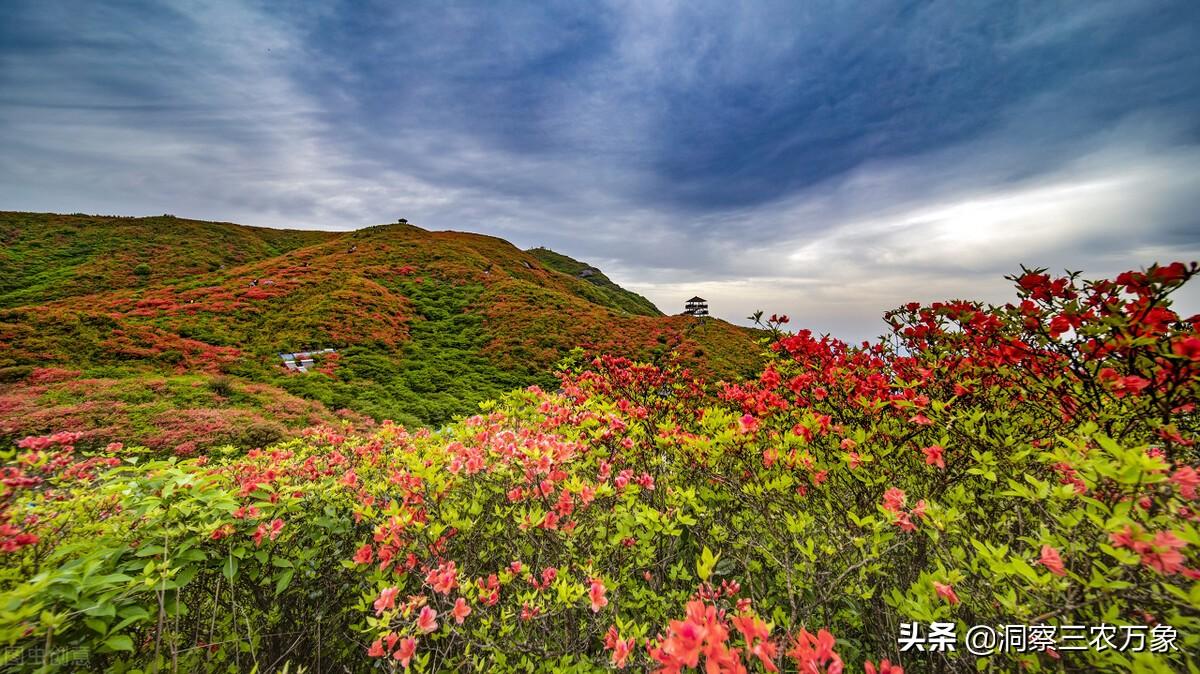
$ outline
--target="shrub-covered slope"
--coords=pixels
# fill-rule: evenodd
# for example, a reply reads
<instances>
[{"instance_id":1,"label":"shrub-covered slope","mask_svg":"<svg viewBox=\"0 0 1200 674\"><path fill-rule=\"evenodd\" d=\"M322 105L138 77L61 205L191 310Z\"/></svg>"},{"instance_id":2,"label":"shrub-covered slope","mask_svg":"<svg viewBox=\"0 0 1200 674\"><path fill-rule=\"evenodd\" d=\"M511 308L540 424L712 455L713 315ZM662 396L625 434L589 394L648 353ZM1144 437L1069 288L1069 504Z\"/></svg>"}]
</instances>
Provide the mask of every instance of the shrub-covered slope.
<instances>
[{"instance_id":1,"label":"shrub-covered slope","mask_svg":"<svg viewBox=\"0 0 1200 674\"><path fill-rule=\"evenodd\" d=\"M659 316L663 313L645 297L622 288L611 280L600 270L592 266L546 248L539 247L526 251L540 260L546 267L586 281L595 287L595 296L597 303L615 307L632 314L652 316Z\"/></svg>"},{"instance_id":2,"label":"shrub-covered slope","mask_svg":"<svg viewBox=\"0 0 1200 674\"><path fill-rule=\"evenodd\" d=\"M23 301L0 311L0 394L35 400L26 377L37 368L67 369L89 378L167 377L191 374L220 375L320 403L328 410L349 409L377 420L390 419L410 425L441 425L516 386L553 383L554 365L575 347L664 362L673 353L702 374L728 378L752 372L760 362L755 333L723 322L633 315L607 301L625 291L598 296L592 283L549 269L537 258L498 238L457 232L431 232L409 225L384 225L346 233L275 232L223 224L164 219L81 218L14 213L24 256L37 249L54 277L75 279L69 288L41 282L31 271L10 275L29 285L7 296ZM333 348L310 374L288 373L277 356L280 352ZM0 411L0 430L11 436L50 431L42 416ZM104 428L84 427L95 442L109 440ZM132 270L149 258L152 271L144 276ZM80 281L83 268L98 279L90 287ZM70 242L92 241L87 248Z\"/></svg>"},{"instance_id":3,"label":"shrub-covered slope","mask_svg":"<svg viewBox=\"0 0 1200 674\"><path fill-rule=\"evenodd\" d=\"M334 237L336 233L263 228L190 220L168 216L146 217L122 217L12 212L0 212L0 308L40 302L119 288L150 286L186 281L195 276L271 257Z\"/></svg>"},{"instance_id":4,"label":"shrub-covered slope","mask_svg":"<svg viewBox=\"0 0 1200 674\"><path fill-rule=\"evenodd\" d=\"M229 451L192 459L149 460L137 447L81 452L72 433L24 438L6 463L0 489L0 637L10 671L351 671L661 671L933 674L977 672L1184 672L1200 668L1200 531L1197 524L1200 375L1200 316L1178 317L1167 296L1197 274L1197 266L1171 265L1093 283L1031 271L1018 276L1018 299L1002 308L957 301L890 311L891 339L858 347L773 323L772 357L754 378L712 386L672 369L601 356L564 375L555 391L526 387L435 433L386 425L365 434L330 425L261 451ZM1002 648L965 640L968 628L1038 625L1033 639ZM954 650L927 639L934 622L954 631Z\"/></svg>"}]
</instances>

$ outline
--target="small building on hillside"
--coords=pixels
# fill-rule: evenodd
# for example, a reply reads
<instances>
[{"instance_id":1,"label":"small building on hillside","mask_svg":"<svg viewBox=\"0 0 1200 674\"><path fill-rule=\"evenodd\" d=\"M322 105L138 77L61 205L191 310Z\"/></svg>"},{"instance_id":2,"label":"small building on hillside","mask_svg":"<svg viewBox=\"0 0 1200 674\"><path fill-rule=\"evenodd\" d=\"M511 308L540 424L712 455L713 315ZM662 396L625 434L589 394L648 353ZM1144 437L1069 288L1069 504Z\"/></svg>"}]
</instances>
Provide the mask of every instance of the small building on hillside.
<instances>
[{"instance_id":1,"label":"small building on hillside","mask_svg":"<svg viewBox=\"0 0 1200 674\"><path fill-rule=\"evenodd\" d=\"M683 314L701 317L708 316L708 305L706 300L695 295L694 297L686 301Z\"/></svg>"},{"instance_id":2,"label":"small building on hillside","mask_svg":"<svg viewBox=\"0 0 1200 674\"><path fill-rule=\"evenodd\" d=\"M336 351L330 347L325 349L312 351L304 351L292 353L280 353L279 355L285 368L292 372L306 373L315 365L316 357L327 354L335 353Z\"/></svg>"}]
</instances>

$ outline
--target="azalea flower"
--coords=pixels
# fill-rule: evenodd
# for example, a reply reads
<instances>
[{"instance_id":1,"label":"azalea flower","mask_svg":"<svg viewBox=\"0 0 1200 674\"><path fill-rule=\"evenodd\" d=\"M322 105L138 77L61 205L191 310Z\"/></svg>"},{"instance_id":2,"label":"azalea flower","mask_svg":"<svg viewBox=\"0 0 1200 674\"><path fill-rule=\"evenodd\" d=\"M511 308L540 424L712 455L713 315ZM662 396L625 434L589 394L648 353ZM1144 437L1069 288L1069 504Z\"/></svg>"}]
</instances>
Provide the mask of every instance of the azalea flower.
<instances>
[{"instance_id":1,"label":"azalea flower","mask_svg":"<svg viewBox=\"0 0 1200 674\"><path fill-rule=\"evenodd\" d=\"M360 565L371 564L373 557L373 550L371 544L365 544L357 550L353 559L354 563Z\"/></svg>"},{"instance_id":2,"label":"azalea flower","mask_svg":"<svg viewBox=\"0 0 1200 674\"><path fill-rule=\"evenodd\" d=\"M945 469L945 464L943 454L944 448L939 445L932 445L923 449L925 456L925 462L930 465L934 465L940 468Z\"/></svg>"},{"instance_id":3,"label":"azalea flower","mask_svg":"<svg viewBox=\"0 0 1200 674\"><path fill-rule=\"evenodd\" d=\"M438 626L436 619L437 613L434 609L427 605L422 607L417 622L417 626L420 631L424 633L434 632Z\"/></svg>"},{"instance_id":4,"label":"azalea flower","mask_svg":"<svg viewBox=\"0 0 1200 674\"><path fill-rule=\"evenodd\" d=\"M883 498L883 508L894 513L899 513L904 507L906 499L906 494L898 488L892 487L885 492Z\"/></svg>"},{"instance_id":5,"label":"azalea flower","mask_svg":"<svg viewBox=\"0 0 1200 674\"><path fill-rule=\"evenodd\" d=\"M910 513L901 511L903 512L896 513L896 518L893 524L897 526L904 532L911 532L917 529L916 525L911 521Z\"/></svg>"},{"instance_id":6,"label":"azalea flower","mask_svg":"<svg viewBox=\"0 0 1200 674\"><path fill-rule=\"evenodd\" d=\"M792 648L786 654L795 660L800 671L815 674L822 672L829 674L841 674L844 669L844 665L839 655L832 650L836 641L832 634L824 629L820 629L817 635L813 635L802 627L799 635L794 637Z\"/></svg>"},{"instance_id":7,"label":"azalea flower","mask_svg":"<svg viewBox=\"0 0 1200 674\"><path fill-rule=\"evenodd\" d=\"M1066 571L1059 552L1054 548L1048 545L1043 545L1038 562L1044 566L1055 575L1062 576L1066 576Z\"/></svg>"},{"instance_id":8,"label":"azalea flower","mask_svg":"<svg viewBox=\"0 0 1200 674\"><path fill-rule=\"evenodd\" d=\"M472 609L463 597L458 597L454 607L452 610L452 614L457 624L461 625L470 614Z\"/></svg>"},{"instance_id":9,"label":"azalea flower","mask_svg":"<svg viewBox=\"0 0 1200 674\"><path fill-rule=\"evenodd\" d=\"M609 603L605 595L606 589L601 579L593 577L590 581L589 596L591 604L591 611L597 612Z\"/></svg>"},{"instance_id":10,"label":"azalea flower","mask_svg":"<svg viewBox=\"0 0 1200 674\"><path fill-rule=\"evenodd\" d=\"M618 669L625 669L628 657L632 654L634 647L634 638L631 637L623 640L618 639L613 649L611 660L612 664Z\"/></svg>"},{"instance_id":11,"label":"azalea flower","mask_svg":"<svg viewBox=\"0 0 1200 674\"><path fill-rule=\"evenodd\" d=\"M404 668L408 667L412 658L415 654L417 645L417 640L412 637L406 637L400 640L400 648L394 652L392 657L398 661Z\"/></svg>"},{"instance_id":12,"label":"azalea flower","mask_svg":"<svg viewBox=\"0 0 1200 674\"><path fill-rule=\"evenodd\" d=\"M868 660L864 666L865 674L904 674L903 668L897 664L893 665L889 660L885 659L880 661L878 668Z\"/></svg>"},{"instance_id":13,"label":"azalea flower","mask_svg":"<svg viewBox=\"0 0 1200 674\"><path fill-rule=\"evenodd\" d=\"M1197 498L1197 487L1200 487L1200 474L1193 467L1185 465L1177 469L1171 476L1170 480L1175 486L1181 496L1189 500Z\"/></svg>"},{"instance_id":14,"label":"azalea flower","mask_svg":"<svg viewBox=\"0 0 1200 674\"><path fill-rule=\"evenodd\" d=\"M381 615L384 611L394 609L395 607L395 598L399 590L399 587L389 587L384 589L374 603L374 607L377 615Z\"/></svg>"},{"instance_id":15,"label":"azalea flower","mask_svg":"<svg viewBox=\"0 0 1200 674\"><path fill-rule=\"evenodd\" d=\"M945 599L951 606L958 604L960 601L953 589L952 585L934 581L933 586L937 595Z\"/></svg>"},{"instance_id":16,"label":"azalea flower","mask_svg":"<svg viewBox=\"0 0 1200 674\"><path fill-rule=\"evenodd\" d=\"M1161 531L1156 534L1148 550L1142 552L1142 563L1165 575L1169 575L1183 570L1186 559L1180 550L1188 544L1170 531Z\"/></svg>"},{"instance_id":17,"label":"azalea flower","mask_svg":"<svg viewBox=\"0 0 1200 674\"><path fill-rule=\"evenodd\" d=\"M741 433L748 434L756 432L759 427L759 420L750 414L744 414L739 420L739 429Z\"/></svg>"}]
</instances>

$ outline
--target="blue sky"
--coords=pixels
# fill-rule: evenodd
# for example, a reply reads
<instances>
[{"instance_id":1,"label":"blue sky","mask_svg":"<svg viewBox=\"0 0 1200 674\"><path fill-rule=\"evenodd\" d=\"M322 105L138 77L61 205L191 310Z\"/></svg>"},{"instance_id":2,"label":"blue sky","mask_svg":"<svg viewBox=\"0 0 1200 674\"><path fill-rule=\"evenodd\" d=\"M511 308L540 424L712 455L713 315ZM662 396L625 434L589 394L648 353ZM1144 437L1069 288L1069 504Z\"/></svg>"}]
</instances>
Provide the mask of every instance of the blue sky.
<instances>
[{"instance_id":1,"label":"blue sky","mask_svg":"<svg viewBox=\"0 0 1200 674\"><path fill-rule=\"evenodd\" d=\"M1200 259L1200 39L1200 4L1193 2L600 2L57 2L10 0L0 7L0 209L127 214L165 213L267 226L348 229L405 217L422 227L494 233L524 247L543 244L590 262L671 312L694 293L707 296L718 316L738 321L755 309L790 313L799 325L857 340L881 333L880 313L905 301L966 297L1001 301L1020 262L1104 274L1159 261ZM1194 290L1180 308L1200 311Z\"/></svg>"}]
</instances>

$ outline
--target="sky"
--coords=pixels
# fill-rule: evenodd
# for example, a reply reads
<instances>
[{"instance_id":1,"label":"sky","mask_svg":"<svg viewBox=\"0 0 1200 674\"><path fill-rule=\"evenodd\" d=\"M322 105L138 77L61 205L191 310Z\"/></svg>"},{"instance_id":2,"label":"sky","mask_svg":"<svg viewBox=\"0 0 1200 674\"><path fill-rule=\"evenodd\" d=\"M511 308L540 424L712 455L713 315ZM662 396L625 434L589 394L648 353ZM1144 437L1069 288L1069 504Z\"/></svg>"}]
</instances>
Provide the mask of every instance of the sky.
<instances>
[{"instance_id":1,"label":"sky","mask_svg":"<svg viewBox=\"0 0 1200 674\"><path fill-rule=\"evenodd\" d=\"M793 325L855 341L883 333L882 312L906 302L963 298L1005 302L1021 263L1098 277L1159 262L1200 258L1200 2L1180 1L806 2L490 2L7 0L0 5L0 209L133 215L163 214L277 227L347 230L404 218L422 227L488 233L527 247L543 245L599 266L613 279L675 314L692 294L707 297L714 315L740 323L755 309L789 314ZM1181 312L1200 312L1200 290L1192 288L1178 301Z\"/></svg>"}]
</instances>

